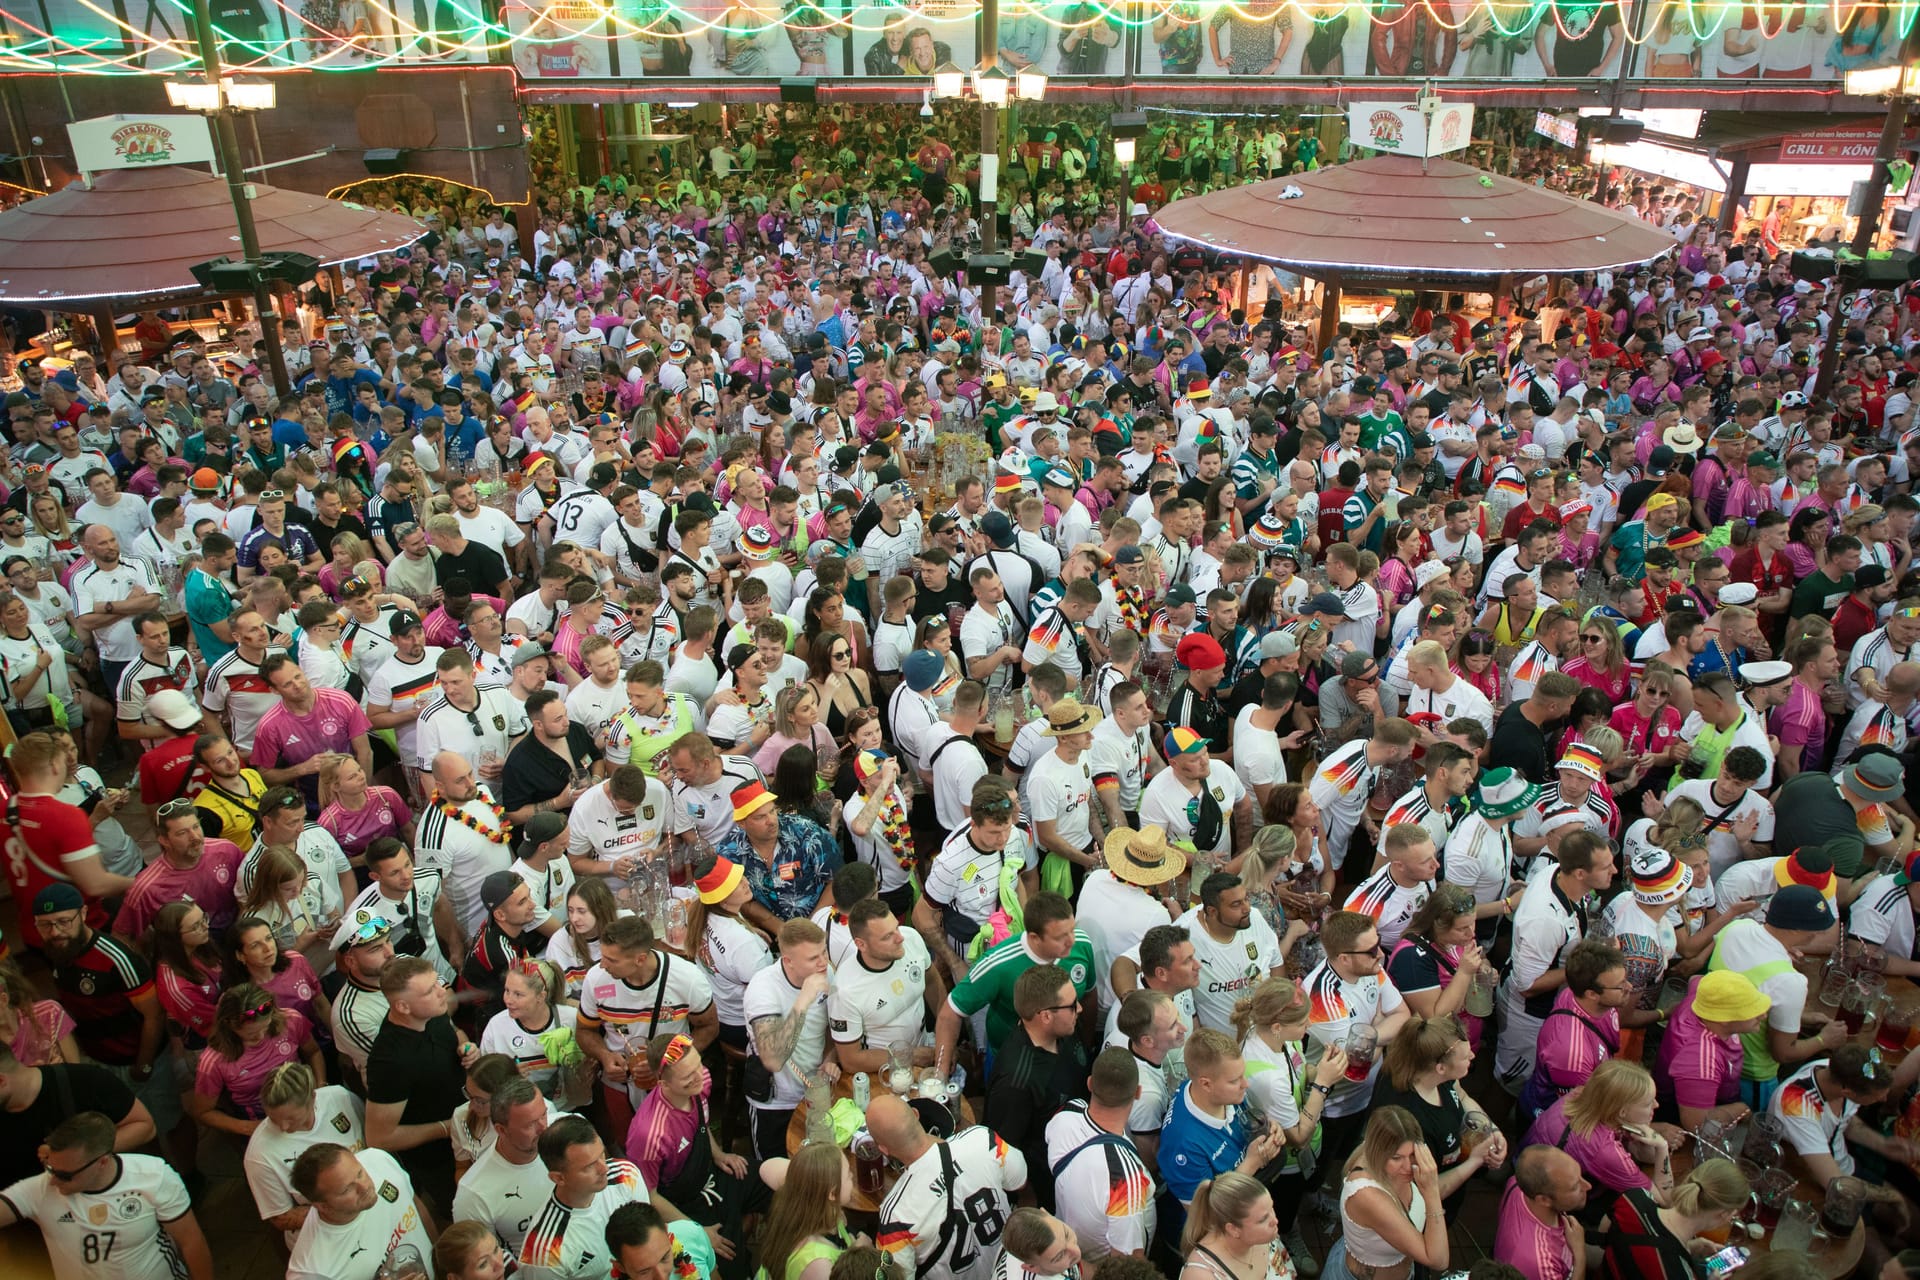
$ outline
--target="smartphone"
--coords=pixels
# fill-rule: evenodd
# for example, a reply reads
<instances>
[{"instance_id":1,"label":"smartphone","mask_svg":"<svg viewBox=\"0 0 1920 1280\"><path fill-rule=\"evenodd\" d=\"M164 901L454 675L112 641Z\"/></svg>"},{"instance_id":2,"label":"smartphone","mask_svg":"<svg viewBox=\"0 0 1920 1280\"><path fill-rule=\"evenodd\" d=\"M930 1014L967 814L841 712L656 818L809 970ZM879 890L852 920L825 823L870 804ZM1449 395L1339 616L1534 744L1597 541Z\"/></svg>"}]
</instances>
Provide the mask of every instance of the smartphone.
<instances>
[{"instance_id":1,"label":"smartphone","mask_svg":"<svg viewBox=\"0 0 1920 1280\"><path fill-rule=\"evenodd\" d=\"M1704 1270L1709 1277L1723 1276L1745 1264L1750 1259L1750 1252L1747 1248L1736 1245L1731 1245L1707 1258L1704 1263Z\"/></svg>"}]
</instances>

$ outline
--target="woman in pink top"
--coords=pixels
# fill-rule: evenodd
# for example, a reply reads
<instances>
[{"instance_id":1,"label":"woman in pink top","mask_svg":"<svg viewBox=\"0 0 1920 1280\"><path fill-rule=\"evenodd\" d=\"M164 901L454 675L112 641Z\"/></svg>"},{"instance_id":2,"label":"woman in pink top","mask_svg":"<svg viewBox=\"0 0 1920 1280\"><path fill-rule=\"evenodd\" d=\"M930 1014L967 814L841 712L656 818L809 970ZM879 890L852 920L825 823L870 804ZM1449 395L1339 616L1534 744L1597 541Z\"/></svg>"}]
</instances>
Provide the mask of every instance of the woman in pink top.
<instances>
[{"instance_id":1,"label":"woman in pink top","mask_svg":"<svg viewBox=\"0 0 1920 1280\"><path fill-rule=\"evenodd\" d=\"M341 601L343 585L357 574L359 566L371 562L372 570L369 577L377 594L382 589L383 581L378 562L368 543L357 535L343 532L335 536L331 545L331 560L318 571L317 580L333 601Z\"/></svg>"},{"instance_id":2,"label":"woman in pink top","mask_svg":"<svg viewBox=\"0 0 1920 1280\"><path fill-rule=\"evenodd\" d=\"M215 1006L220 991L221 957L212 940L206 912L191 901L175 901L162 908L153 922L153 953L158 1001L171 1020L183 1027L188 1048L204 1046L213 1027Z\"/></svg>"},{"instance_id":3,"label":"woman in pink top","mask_svg":"<svg viewBox=\"0 0 1920 1280\"><path fill-rule=\"evenodd\" d=\"M0 1040L23 1066L39 1066L83 1061L83 1056L73 1037L75 1022L57 1001L38 999L34 989L12 960L0 961Z\"/></svg>"},{"instance_id":4,"label":"woman in pink top","mask_svg":"<svg viewBox=\"0 0 1920 1280\"><path fill-rule=\"evenodd\" d=\"M754 755L755 764L764 774L771 775L785 751L794 745L804 745L813 750L817 759L825 759L837 752L837 746L832 735L820 721L820 704L818 692L809 684L796 683L782 690L775 700L774 720L775 730Z\"/></svg>"},{"instance_id":5,"label":"woman in pink top","mask_svg":"<svg viewBox=\"0 0 1920 1280\"><path fill-rule=\"evenodd\" d=\"M1386 531L1385 541L1390 553L1382 559L1378 579L1378 586L1390 596L1388 609L1408 601L1415 593L1414 568L1421 556L1421 532L1412 520L1395 521Z\"/></svg>"},{"instance_id":6,"label":"woman in pink top","mask_svg":"<svg viewBox=\"0 0 1920 1280\"><path fill-rule=\"evenodd\" d=\"M1568 560L1578 571L1585 572L1592 563L1599 550L1599 534L1590 528L1592 505L1584 500L1576 500L1561 505L1558 509L1562 524L1558 537L1561 558Z\"/></svg>"},{"instance_id":7,"label":"woman in pink top","mask_svg":"<svg viewBox=\"0 0 1920 1280\"><path fill-rule=\"evenodd\" d=\"M280 1066L304 1059L318 1086L325 1085L324 1063L307 1021L302 1015L281 1010L268 992L252 983L244 983L221 994L208 1047L201 1053L193 1091L184 1097L185 1109L199 1124L249 1138L265 1116L259 1096L269 1076Z\"/></svg>"},{"instance_id":8,"label":"woman in pink top","mask_svg":"<svg viewBox=\"0 0 1920 1280\"><path fill-rule=\"evenodd\" d=\"M392 835L412 848L414 833L414 819L404 799L391 788L369 784L365 772L351 755L334 755L322 768L319 779L320 825L334 837L355 867L361 867L366 849L375 839Z\"/></svg>"},{"instance_id":9,"label":"woman in pink top","mask_svg":"<svg viewBox=\"0 0 1920 1280\"><path fill-rule=\"evenodd\" d=\"M282 1010L304 1016L322 1040L330 1040L332 1017L331 1005L310 962L301 953L280 949L268 922L253 915L239 919L227 934L224 974L228 986L250 982L271 994Z\"/></svg>"},{"instance_id":10,"label":"woman in pink top","mask_svg":"<svg viewBox=\"0 0 1920 1280\"><path fill-rule=\"evenodd\" d=\"M1642 769L1664 767L1674 763L1673 748L1682 725L1682 718L1671 702L1675 682L1672 673L1662 670L1649 672L1642 677L1634 698L1616 708L1608 723L1621 736L1626 759Z\"/></svg>"},{"instance_id":11,"label":"woman in pink top","mask_svg":"<svg viewBox=\"0 0 1920 1280\"><path fill-rule=\"evenodd\" d=\"M1553 1103L1529 1128L1522 1148L1539 1144L1557 1146L1574 1156L1594 1188L1592 1202L1599 1207L1611 1202L1611 1194L1634 1189L1647 1189L1659 1205L1666 1205L1673 1185L1668 1138L1652 1126L1656 1102L1655 1082L1644 1066L1614 1057L1601 1064L1585 1085ZM1655 1171L1651 1176L1642 1166L1643 1162Z\"/></svg>"},{"instance_id":12,"label":"woman in pink top","mask_svg":"<svg viewBox=\"0 0 1920 1280\"><path fill-rule=\"evenodd\" d=\"M1619 630L1596 619L1583 624L1580 633L1580 655L1563 665L1562 672L1589 687L1599 689L1614 706L1627 701L1630 694L1631 678Z\"/></svg>"}]
</instances>

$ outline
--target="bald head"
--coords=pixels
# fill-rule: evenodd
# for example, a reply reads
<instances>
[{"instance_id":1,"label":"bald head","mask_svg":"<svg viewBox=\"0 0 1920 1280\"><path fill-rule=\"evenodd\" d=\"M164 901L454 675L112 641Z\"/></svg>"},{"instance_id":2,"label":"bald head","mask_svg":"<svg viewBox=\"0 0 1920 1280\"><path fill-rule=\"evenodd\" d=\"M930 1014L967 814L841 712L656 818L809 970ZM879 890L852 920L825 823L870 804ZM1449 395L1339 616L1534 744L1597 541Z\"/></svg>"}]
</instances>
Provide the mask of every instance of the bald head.
<instances>
[{"instance_id":1,"label":"bald head","mask_svg":"<svg viewBox=\"0 0 1920 1280\"><path fill-rule=\"evenodd\" d=\"M1911 697L1920 694L1920 662L1908 661L1897 663L1891 668L1887 680L1887 689L1896 696Z\"/></svg>"},{"instance_id":2,"label":"bald head","mask_svg":"<svg viewBox=\"0 0 1920 1280\"><path fill-rule=\"evenodd\" d=\"M1516 1158L1514 1179L1524 1195L1560 1213L1571 1213L1584 1206L1590 1188L1576 1159L1561 1148L1545 1145L1526 1147Z\"/></svg>"},{"instance_id":3,"label":"bald head","mask_svg":"<svg viewBox=\"0 0 1920 1280\"><path fill-rule=\"evenodd\" d=\"M445 750L435 754L431 770L437 790L444 796L457 802L464 802L475 795L472 766L466 758L451 750Z\"/></svg>"},{"instance_id":4,"label":"bald head","mask_svg":"<svg viewBox=\"0 0 1920 1280\"><path fill-rule=\"evenodd\" d=\"M919 1153L929 1139L918 1117L903 1099L891 1094L883 1094L873 1099L867 1108L866 1117L869 1131L887 1155L901 1159L906 1152Z\"/></svg>"}]
</instances>

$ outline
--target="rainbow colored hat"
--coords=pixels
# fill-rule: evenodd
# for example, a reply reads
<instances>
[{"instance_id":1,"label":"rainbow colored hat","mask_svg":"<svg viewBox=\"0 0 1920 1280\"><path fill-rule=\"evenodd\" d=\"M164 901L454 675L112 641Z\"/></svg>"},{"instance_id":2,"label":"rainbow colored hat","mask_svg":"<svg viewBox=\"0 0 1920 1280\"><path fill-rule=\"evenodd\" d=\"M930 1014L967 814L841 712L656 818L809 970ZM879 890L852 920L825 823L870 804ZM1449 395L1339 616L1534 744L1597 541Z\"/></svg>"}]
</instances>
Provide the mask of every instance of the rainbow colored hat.
<instances>
[{"instance_id":1,"label":"rainbow colored hat","mask_svg":"<svg viewBox=\"0 0 1920 1280\"><path fill-rule=\"evenodd\" d=\"M1187 727L1179 727L1170 731L1163 740L1164 754L1170 758L1177 755L1191 754L1207 749L1209 740L1194 729Z\"/></svg>"}]
</instances>

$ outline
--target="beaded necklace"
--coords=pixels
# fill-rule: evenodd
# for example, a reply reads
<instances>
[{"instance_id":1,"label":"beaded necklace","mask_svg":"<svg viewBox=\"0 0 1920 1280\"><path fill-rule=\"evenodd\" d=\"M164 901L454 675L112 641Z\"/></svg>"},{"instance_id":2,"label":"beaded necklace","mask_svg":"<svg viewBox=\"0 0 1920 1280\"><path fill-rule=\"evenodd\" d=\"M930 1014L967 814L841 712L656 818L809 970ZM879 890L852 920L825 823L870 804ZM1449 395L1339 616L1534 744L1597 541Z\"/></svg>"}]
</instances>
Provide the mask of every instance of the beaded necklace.
<instances>
[{"instance_id":1,"label":"beaded necklace","mask_svg":"<svg viewBox=\"0 0 1920 1280\"><path fill-rule=\"evenodd\" d=\"M497 802L482 800L499 824L496 830L488 831L466 810L463 804L451 804L437 789L430 795L430 802L441 810L446 817L467 827L491 843L505 845L508 839L509 827L504 818L504 809ZM475 799L483 799L477 793Z\"/></svg>"}]
</instances>

